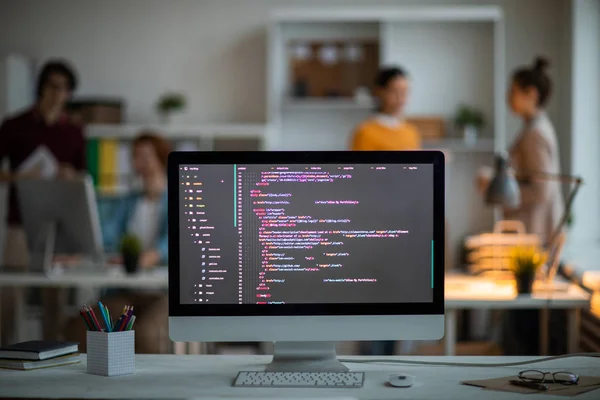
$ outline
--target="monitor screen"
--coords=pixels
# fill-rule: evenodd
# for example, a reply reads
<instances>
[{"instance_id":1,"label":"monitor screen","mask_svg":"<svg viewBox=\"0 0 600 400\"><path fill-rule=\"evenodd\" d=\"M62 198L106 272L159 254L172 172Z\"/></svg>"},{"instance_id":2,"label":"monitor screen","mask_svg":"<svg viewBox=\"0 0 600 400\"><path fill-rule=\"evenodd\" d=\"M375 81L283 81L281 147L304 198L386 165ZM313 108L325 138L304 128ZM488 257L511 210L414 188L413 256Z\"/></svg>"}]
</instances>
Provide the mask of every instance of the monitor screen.
<instances>
[{"instance_id":1,"label":"monitor screen","mask_svg":"<svg viewBox=\"0 0 600 400\"><path fill-rule=\"evenodd\" d=\"M402 303L430 303L434 301L434 165L426 163L327 163L228 164L202 164L182 163L178 165L178 191L179 303L203 307L210 304L223 305Z\"/></svg>"}]
</instances>

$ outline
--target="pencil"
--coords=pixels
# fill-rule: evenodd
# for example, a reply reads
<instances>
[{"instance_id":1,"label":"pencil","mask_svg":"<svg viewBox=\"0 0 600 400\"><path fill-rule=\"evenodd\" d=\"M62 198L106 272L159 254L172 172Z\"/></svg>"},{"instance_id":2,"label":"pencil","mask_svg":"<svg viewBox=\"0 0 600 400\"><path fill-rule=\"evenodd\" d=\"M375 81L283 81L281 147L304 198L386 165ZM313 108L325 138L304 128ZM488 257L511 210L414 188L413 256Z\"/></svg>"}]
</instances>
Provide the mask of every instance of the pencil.
<instances>
[{"instance_id":1,"label":"pencil","mask_svg":"<svg viewBox=\"0 0 600 400\"><path fill-rule=\"evenodd\" d=\"M88 328L88 330L93 331L95 330L88 319L84 311L82 310L80 310L80 314L85 323Z\"/></svg>"},{"instance_id":2,"label":"pencil","mask_svg":"<svg viewBox=\"0 0 600 400\"><path fill-rule=\"evenodd\" d=\"M96 317L94 312L92 308L84 304L84 308L95 326L97 331L102 331L101 326L97 318Z\"/></svg>"},{"instance_id":3,"label":"pencil","mask_svg":"<svg viewBox=\"0 0 600 400\"><path fill-rule=\"evenodd\" d=\"M89 321L93 331L97 331L98 330L98 326L97 326L95 321L87 307L84 306L83 308L83 312L87 319Z\"/></svg>"},{"instance_id":4,"label":"pencil","mask_svg":"<svg viewBox=\"0 0 600 400\"><path fill-rule=\"evenodd\" d=\"M123 317L122 326L120 326L120 330L124 331L126 328L132 316L133 312L133 306L128 306L128 308L126 312Z\"/></svg>"},{"instance_id":5,"label":"pencil","mask_svg":"<svg viewBox=\"0 0 600 400\"><path fill-rule=\"evenodd\" d=\"M128 324L126 329L127 331L132 330L134 322L135 322L136 317L137 316L133 315L130 320Z\"/></svg>"},{"instance_id":6,"label":"pencil","mask_svg":"<svg viewBox=\"0 0 600 400\"><path fill-rule=\"evenodd\" d=\"M121 331L122 330L122 326L124 323L126 318L127 312L129 306L126 305L123 310L123 312L116 325L116 329L117 331Z\"/></svg>"},{"instance_id":7,"label":"pencil","mask_svg":"<svg viewBox=\"0 0 600 400\"><path fill-rule=\"evenodd\" d=\"M123 315L121 315L119 319L118 319L116 324L115 325L115 331L120 331L119 327L121 326L123 319Z\"/></svg>"},{"instance_id":8,"label":"pencil","mask_svg":"<svg viewBox=\"0 0 600 400\"><path fill-rule=\"evenodd\" d=\"M126 326L124 328L126 331L126 328L129 323L129 322L133 317L134 308L133 305L130 309L127 322Z\"/></svg>"},{"instance_id":9,"label":"pencil","mask_svg":"<svg viewBox=\"0 0 600 400\"><path fill-rule=\"evenodd\" d=\"M102 316L104 320L106 328L106 331L110 333L111 331L111 327L108 319L108 315L105 308L101 301L100 302L99 300L98 305L102 314Z\"/></svg>"},{"instance_id":10,"label":"pencil","mask_svg":"<svg viewBox=\"0 0 600 400\"><path fill-rule=\"evenodd\" d=\"M108 322L110 326L110 331L112 332L114 331L114 327L112 319L110 312L110 311L105 305L104 308L106 312L108 318Z\"/></svg>"}]
</instances>

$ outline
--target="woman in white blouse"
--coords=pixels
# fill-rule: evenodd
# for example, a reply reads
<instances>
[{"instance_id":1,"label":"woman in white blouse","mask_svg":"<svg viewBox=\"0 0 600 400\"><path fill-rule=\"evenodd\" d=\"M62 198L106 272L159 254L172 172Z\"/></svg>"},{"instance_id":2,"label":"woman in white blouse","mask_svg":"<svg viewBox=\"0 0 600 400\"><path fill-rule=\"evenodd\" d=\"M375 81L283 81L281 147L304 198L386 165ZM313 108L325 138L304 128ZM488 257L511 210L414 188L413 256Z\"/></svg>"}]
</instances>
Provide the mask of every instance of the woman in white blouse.
<instances>
[{"instance_id":1,"label":"woman in white blouse","mask_svg":"<svg viewBox=\"0 0 600 400\"><path fill-rule=\"evenodd\" d=\"M111 212L111 218L103 223L102 230L106 252L118 252L118 248L122 238L126 234L135 235L142 243L142 252L139 262L140 268L149 268L158 265L166 265L168 260L167 202L167 182L166 171L168 155L170 151L170 146L166 140L153 133L142 133L132 142L133 166L135 173L141 178L142 189L133 193L120 201Z\"/></svg>"},{"instance_id":2,"label":"woman in white blouse","mask_svg":"<svg viewBox=\"0 0 600 400\"><path fill-rule=\"evenodd\" d=\"M167 198L167 178L166 174L167 162L170 147L167 141L154 133L142 133L132 143L133 169L141 179L142 189L118 201L107 220L101 222L106 252L114 254L118 253L121 240L126 233L137 236L143 246L138 266L141 270L158 266L168 264ZM101 300L115 316L119 314L125 305L133 305L136 318L136 353L145 353L154 354L164 352L169 342L168 335L168 297L165 291L148 291L114 290L109 289ZM78 317L68 322L65 334L68 340L80 342L80 351L85 352L85 326ZM121 264L120 257L115 257L111 262ZM94 307L96 315L100 315L98 308Z\"/></svg>"}]
</instances>

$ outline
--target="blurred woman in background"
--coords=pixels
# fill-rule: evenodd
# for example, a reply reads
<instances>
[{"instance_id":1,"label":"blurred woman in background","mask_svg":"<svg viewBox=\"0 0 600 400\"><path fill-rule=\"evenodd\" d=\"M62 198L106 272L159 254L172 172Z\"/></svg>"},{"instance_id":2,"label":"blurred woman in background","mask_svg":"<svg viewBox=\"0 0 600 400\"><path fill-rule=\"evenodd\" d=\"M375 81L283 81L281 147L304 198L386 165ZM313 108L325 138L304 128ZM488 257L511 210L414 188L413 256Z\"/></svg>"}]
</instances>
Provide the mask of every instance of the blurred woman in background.
<instances>
[{"instance_id":1,"label":"blurred woman in background","mask_svg":"<svg viewBox=\"0 0 600 400\"><path fill-rule=\"evenodd\" d=\"M512 112L522 120L523 127L516 137L510 149L510 161L518 179L521 198L521 205L515 210L504 210L504 219L522 220L528 232L538 234L543 244L548 242L557 226L564 208L560 183L536 178L529 175L533 172L553 174L561 174L559 151L554 126L544 111L552 92L552 83L546 71L549 63L543 58L537 57L531 66L522 67L513 72L511 85L509 90L508 101ZM539 313L535 310L517 310L506 314L504 341L503 346L505 354L533 355L539 352ZM554 336L564 334L565 320L555 313L550 318L551 341L555 341Z\"/></svg>"},{"instance_id":2,"label":"blurred woman in background","mask_svg":"<svg viewBox=\"0 0 600 400\"><path fill-rule=\"evenodd\" d=\"M135 236L140 242L141 250L138 267L143 270L167 264L168 258L167 202L167 162L170 146L166 140L153 133L142 133L132 142L133 169L141 179L142 189L120 200L111 214L109 220L102 221L102 230L106 252L110 254L118 254L121 241L126 234ZM101 301L106 305L115 319L126 304L134 306L136 338L136 353L156 354L166 352L169 341L168 336L168 299L166 291L157 291L113 290L109 289ZM69 340L80 342L80 352L85 352L85 325L78 316L69 322L65 334ZM124 264L119 255L109 261L113 264ZM94 311L98 317L100 310L94 305Z\"/></svg>"},{"instance_id":3,"label":"blurred woman in background","mask_svg":"<svg viewBox=\"0 0 600 400\"><path fill-rule=\"evenodd\" d=\"M417 129L404 120L404 114L410 91L410 83L406 72L401 67L389 67L380 70L375 80L375 93L378 103L377 114L359 125L353 135L351 146L351 150L379 151L392 150L421 150L421 138ZM378 341L376 342L360 342L360 352L364 355L393 355L395 351L395 341Z\"/></svg>"},{"instance_id":4,"label":"blurred woman in background","mask_svg":"<svg viewBox=\"0 0 600 400\"><path fill-rule=\"evenodd\" d=\"M534 173L561 174L559 151L556 134L552 123L544 111L552 92L552 82L546 71L549 64L547 60L538 56L531 65L518 68L513 72L507 97L508 103L513 114L522 120L523 126L516 136L509 150L510 164L514 170L519 186L521 201L517 209L503 209L503 218L507 220L518 220L523 222L528 233L538 234L542 243L548 243L557 226L564 208L560 183L537 178ZM505 313L503 350L505 355L535 355L539 352L538 333L539 325L538 321L539 315L537 310L515 310ZM478 186L484 193L487 188L492 174L490 170L480 172ZM564 332L565 321L553 320L556 315L551 316L551 324L559 323L560 329L550 329L554 336Z\"/></svg>"},{"instance_id":5,"label":"blurred woman in background","mask_svg":"<svg viewBox=\"0 0 600 400\"><path fill-rule=\"evenodd\" d=\"M351 150L419 150L421 146L421 138L417 129L404 121L404 114L410 90L410 83L406 72L401 67L391 67L380 70L375 81L375 94L378 101L378 110L376 115L359 125L352 137Z\"/></svg>"},{"instance_id":6,"label":"blurred woman in background","mask_svg":"<svg viewBox=\"0 0 600 400\"><path fill-rule=\"evenodd\" d=\"M168 155L170 151L170 145L166 140L154 133L142 133L132 142L133 168L137 176L141 179L142 187L141 191L135 192L121 201L113 212L111 220L103 222L102 227L105 248L108 253L118 253L121 240L125 234L133 235L139 239L142 249L139 261L139 267L143 269L166 264L168 260L167 203L167 179L166 172ZM113 261L121 265L122 261L117 257Z\"/></svg>"},{"instance_id":7,"label":"blurred woman in background","mask_svg":"<svg viewBox=\"0 0 600 400\"><path fill-rule=\"evenodd\" d=\"M521 195L521 205L517 210L504 210L504 219L522 220L528 232L538 234L544 244L548 240L558 223L564 207L560 183L527 176L532 172L555 174L561 174L559 151L554 126L546 114L545 107L550 98L552 90L552 83L546 71L549 64L547 60L538 56L531 66L518 68L513 74L508 100L511 111L523 121L523 128L517 135L510 149L510 162L518 177L525 178L518 181Z\"/></svg>"},{"instance_id":8,"label":"blurred woman in background","mask_svg":"<svg viewBox=\"0 0 600 400\"><path fill-rule=\"evenodd\" d=\"M516 136L509 150L510 163L518 180L521 200L520 205L516 208L503 210L503 218L507 220L519 220L525 225L527 232L538 234L543 244L548 241L557 225L564 207L560 183L537 178L534 173L561 174L558 145L555 131L552 123L546 114L545 109L552 93L552 83L546 72L549 62L541 57L537 57L532 65L519 68L513 72L507 98L509 106L514 115L522 120L523 126ZM491 169L480 171L478 187L484 192L487 188L492 174Z\"/></svg>"}]
</instances>

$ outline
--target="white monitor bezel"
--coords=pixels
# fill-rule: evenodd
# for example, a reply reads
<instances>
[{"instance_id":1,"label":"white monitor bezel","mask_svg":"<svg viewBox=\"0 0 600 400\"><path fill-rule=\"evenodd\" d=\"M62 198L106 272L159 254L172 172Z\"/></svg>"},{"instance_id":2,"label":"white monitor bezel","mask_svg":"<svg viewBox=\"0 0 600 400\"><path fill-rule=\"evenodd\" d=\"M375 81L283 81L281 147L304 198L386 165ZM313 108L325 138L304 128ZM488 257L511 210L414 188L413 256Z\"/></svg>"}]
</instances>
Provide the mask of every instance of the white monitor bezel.
<instances>
[{"instance_id":1,"label":"white monitor bezel","mask_svg":"<svg viewBox=\"0 0 600 400\"><path fill-rule=\"evenodd\" d=\"M170 154L168 168L169 186L169 335L173 341L320 341L377 340L438 340L444 335L444 226L445 207L444 154L438 151L420 151L416 152L174 152ZM422 163L434 165L434 237L436 245L434 251L434 301L430 303L379 304L359 305L347 304L333 313L324 310L328 305L259 305L261 311L254 305L233 305L226 307L219 305L182 305L179 301L179 203L178 198L179 166L183 164L250 164L333 163L337 162L356 163L394 163L401 164ZM201 314L196 307L203 307Z\"/></svg>"}]
</instances>

